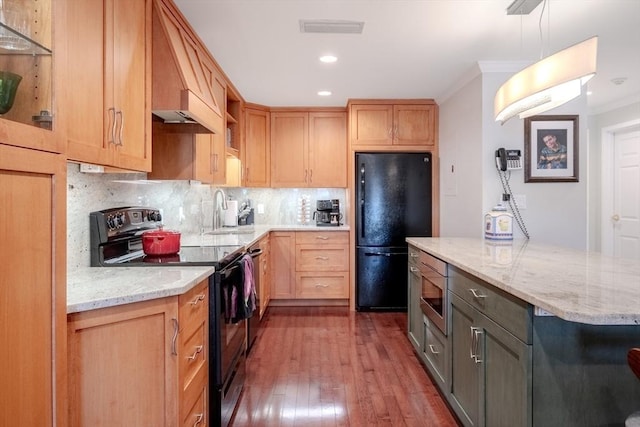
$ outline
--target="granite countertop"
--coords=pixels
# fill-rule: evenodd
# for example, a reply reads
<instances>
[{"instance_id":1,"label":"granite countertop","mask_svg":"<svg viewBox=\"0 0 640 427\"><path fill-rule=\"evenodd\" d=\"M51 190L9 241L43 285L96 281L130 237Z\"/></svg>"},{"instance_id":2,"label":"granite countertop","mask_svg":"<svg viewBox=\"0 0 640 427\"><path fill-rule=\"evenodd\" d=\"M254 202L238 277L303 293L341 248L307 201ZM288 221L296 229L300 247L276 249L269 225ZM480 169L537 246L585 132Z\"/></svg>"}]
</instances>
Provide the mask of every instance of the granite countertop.
<instances>
[{"instance_id":1,"label":"granite countertop","mask_svg":"<svg viewBox=\"0 0 640 427\"><path fill-rule=\"evenodd\" d=\"M214 267L170 267L163 266L159 267L84 267L67 272L67 314L182 294L215 272ZM329 227L285 225L261 226L243 226L230 230L233 234L206 234L181 235L181 246L216 246L237 245L247 247L251 246L271 231L318 231L329 232L350 230L348 226L333 226Z\"/></svg>"},{"instance_id":2,"label":"granite countertop","mask_svg":"<svg viewBox=\"0 0 640 427\"><path fill-rule=\"evenodd\" d=\"M535 243L534 241L516 240L510 243L495 243L481 239L457 238L406 238L407 242L462 270L467 272L535 306L537 314L551 314L568 321L600 325L640 325L640 265L637 261L609 257L593 252L582 251Z\"/></svg>"},{"instance_id":3,"label":"granite countertop","mask_svg":"<svg viewBox=\"0 0 640 427\"><path fill-rule=\"evenodd\" d=\"M137 302L183 294L214 273L214 267L86 267L68 273L67 288L67 314Z\"/></svg>"}]
</instances>

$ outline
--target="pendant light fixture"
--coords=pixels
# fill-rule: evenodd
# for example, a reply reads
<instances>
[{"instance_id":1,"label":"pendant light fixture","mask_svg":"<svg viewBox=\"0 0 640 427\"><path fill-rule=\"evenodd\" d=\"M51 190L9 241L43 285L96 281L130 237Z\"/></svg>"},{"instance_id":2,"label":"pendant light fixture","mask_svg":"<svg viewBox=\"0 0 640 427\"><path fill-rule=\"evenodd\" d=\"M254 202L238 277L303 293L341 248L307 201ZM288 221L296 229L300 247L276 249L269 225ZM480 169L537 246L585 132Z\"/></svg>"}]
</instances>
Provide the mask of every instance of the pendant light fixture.
<instances>
[{"instance_id":1,"label":"pendant light fixture","mask_svg":"<svg viewBox=\"0 0 640 427\"><path fill-rule=\"evenodd\" d=\"M539 114L559 106L579 96L582 92L582 86L596 74L597 36L589 39L544 58L515 74L498 89L494 101L495 120L502 123L517 115L524 118Z\"/></svg>"}]
</instances>

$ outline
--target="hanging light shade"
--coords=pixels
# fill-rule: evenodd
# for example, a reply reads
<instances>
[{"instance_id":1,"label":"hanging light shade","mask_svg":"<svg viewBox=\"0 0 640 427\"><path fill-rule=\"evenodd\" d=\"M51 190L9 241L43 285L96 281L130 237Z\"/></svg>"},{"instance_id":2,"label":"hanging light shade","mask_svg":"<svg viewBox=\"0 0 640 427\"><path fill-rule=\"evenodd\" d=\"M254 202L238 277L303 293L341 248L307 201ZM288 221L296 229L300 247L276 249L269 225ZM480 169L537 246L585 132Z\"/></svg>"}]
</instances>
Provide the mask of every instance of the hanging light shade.
<instances>
[{"instance_id":1,"label":"hanging light shade","mask_svg":"<svg viewBox=\"0 0 640 427\"><path fill-rule=\"evenodd\" d=\"M502 85L496 94L494 102L495 119L502 123L517 115L524 118L539 114L561 105L580 95L582 90L582 86L596 74L597 37L593 37L540 60L511 77L507 82Z\"/></svg>"}]
</instances>

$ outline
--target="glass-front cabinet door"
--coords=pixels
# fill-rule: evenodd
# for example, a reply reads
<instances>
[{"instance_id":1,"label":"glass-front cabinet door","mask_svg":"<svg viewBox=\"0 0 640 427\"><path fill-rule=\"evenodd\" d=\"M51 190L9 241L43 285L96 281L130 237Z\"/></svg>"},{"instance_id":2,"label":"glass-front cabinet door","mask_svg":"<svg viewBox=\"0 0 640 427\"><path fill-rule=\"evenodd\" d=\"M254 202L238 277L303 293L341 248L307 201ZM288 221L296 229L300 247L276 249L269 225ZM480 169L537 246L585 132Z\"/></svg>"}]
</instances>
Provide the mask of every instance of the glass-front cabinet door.
<instances>
[{"instance_id":1,"label":"glass-front cabinet door","mask_svg":"<svg viewBox=\"0 0 640 427\"><path fill-rule=\"evenodd\" d=\"M20 146L61 153L63 146L63 139L59 137L61 124L57 101L60 94L58 90L60 69L59 55L54 53L61 31L55 32L53 28L54 24L59 28L63 29L65 24L56 19L56 2L52 0L0 0L0 143ZM73 87L68 87L69 92Z\"/></svg>"}]
</instances>

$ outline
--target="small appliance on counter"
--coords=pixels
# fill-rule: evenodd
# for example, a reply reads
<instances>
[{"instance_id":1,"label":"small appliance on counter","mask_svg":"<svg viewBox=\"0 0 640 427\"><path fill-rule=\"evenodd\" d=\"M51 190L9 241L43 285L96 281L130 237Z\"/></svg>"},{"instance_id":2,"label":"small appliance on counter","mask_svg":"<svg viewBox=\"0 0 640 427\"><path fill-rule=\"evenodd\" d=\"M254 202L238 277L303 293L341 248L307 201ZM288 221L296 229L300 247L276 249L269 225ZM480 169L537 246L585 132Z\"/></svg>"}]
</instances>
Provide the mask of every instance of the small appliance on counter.
<instances>
[{"instance_id":1,"label":"small appliance on counter","mask_svg":"<svg viewBox=\"0 0 640 427\"><path fill-rule=\"evenodd\" d=\"M341 225L342 215L340 212L340 203L338 199L332 199L328 200L318 200L316 210L314 213L314 217L317 226L337 226Z\"/></svg>"}]
</instances>

